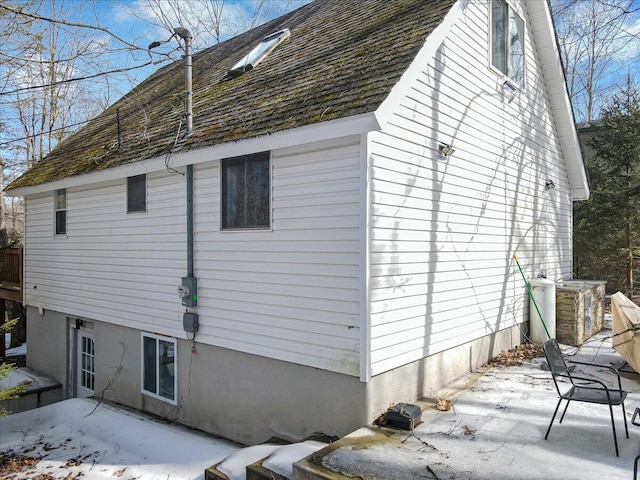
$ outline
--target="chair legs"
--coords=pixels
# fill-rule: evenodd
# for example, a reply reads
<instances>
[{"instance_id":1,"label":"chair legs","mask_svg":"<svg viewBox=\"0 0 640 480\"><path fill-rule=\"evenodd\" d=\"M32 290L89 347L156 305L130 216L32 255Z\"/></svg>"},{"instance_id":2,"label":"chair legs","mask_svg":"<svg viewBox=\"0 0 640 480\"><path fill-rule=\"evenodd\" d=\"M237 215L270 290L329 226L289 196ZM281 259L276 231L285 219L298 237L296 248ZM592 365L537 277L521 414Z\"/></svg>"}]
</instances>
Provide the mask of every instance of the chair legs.
<instances>
[{"instance_id":1,"label":"chair legs","mask_svg":"<svg viewBox=\"0 0 640 480\"><path fill-rule=\"evenodd\" d=\"M560 398L557 404L553 415L551 421L549 425L545 436L545 440L547 439L556 416L562 400L562 398ZM565 413L566 411L566 406L565 408Z\"/></svg>"},{"instance_id":2,"label":"chair legs","mask_svg":"<svg viewBox=\"0 0 640 480\"><path fill-rule=\"evenodd\" d=\"M612 405L609 405L612 429L616 454L619 458L619 451L616 432ZM559 409L562 399L560 397L556 406L554 413L550 422L544 438L548 439L549 434ZM624 403L622 403L623 417L624 420L626 437L629 438L627 422L626 417L626 413ZM570 402L572 400L567 400L565 407L558 423L562 423ZM636 460L635 468L637 469L637 465L640 455Z\"/></svg>"},{"instance_id":3,"label":"chair legs","mask_svg":"<svg viewBox=\"0 0 640 480\"><path fill-rule=\"evenodd\" d=\"M617 438L613 413L613 408L611 404L609 404L610 414L614 440L616 454L619 458L619 452L618 447ZM625 419L625 428L626 426L626 417Z\"/></svg>"},{"instance_id":4,"label":"chair legs","mask_svg":"<svg viewBox=\"0 0 640 480\"><path fill-rule=\"evenodd\" d=\"M565 407L562 415L560 419L559 423L562 423L563 420L569 405L571 401L572 400L567 400L567 403Z\"/></svg>"}]
</instances>

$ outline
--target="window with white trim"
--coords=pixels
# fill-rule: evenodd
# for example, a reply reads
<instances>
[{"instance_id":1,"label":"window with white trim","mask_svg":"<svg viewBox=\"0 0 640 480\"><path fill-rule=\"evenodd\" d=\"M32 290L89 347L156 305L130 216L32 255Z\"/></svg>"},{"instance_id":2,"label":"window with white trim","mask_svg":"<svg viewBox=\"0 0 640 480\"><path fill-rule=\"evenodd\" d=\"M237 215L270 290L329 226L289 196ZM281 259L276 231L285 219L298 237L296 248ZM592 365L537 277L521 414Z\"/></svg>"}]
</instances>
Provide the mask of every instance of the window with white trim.
<instances>
[{"instance_id":1,"label":"window with white trim","mask_svg":"<svg viewBox=\"0 0 640 480\"><path fill-rule=\"evenodd\" d=\"M523 86L525 78L524 50L525 32L524 20L513 10L505 0L491 0L491 31L490 46L491 65L519 86Z\"/></svg>"},{"instance_id":2,"label":"window with white trim","mask_svg":"<svg viewBox=\"0 0 640 480\"><path fill-rule=\"evenodd\" d=\"M142 333L142 392L146 394L169 402L175 404L177 396L177 344L175 339L147 333Z\"/></svg>"},{"instance_id":3,"label":"window with white trim","mask_svg":"<svg viewBox=\"0 0 640 480\"><path fill-rule=\"evenodd\" d=\"M225 159L221 160L221 229L225 230L244 229L270 229L271 208L270 203L271 195L270 188L271 182L270 155L268 151Z\"/></svg>"},{"instance_id":4,"label":"window with white trim","mask_svg":"<svg viewBox=\"0 0 640 480\"><path fill-rule=\"evenodd\" d=\"M133 213L146 212L146 174L142 174L127 178L127 213Z\"/></svg>"},{"instance_id":5,"label":"window with white trim","mask_svg":"<svg viewBox=\"0 0 640 480\"><path fill-rule=\"evenodd\" d=\"M56 189L54 200L55 204L55 235L66 235L67 227L66 211L67 207L67 200L66 189Z\"/></svg>"}]
</instances>

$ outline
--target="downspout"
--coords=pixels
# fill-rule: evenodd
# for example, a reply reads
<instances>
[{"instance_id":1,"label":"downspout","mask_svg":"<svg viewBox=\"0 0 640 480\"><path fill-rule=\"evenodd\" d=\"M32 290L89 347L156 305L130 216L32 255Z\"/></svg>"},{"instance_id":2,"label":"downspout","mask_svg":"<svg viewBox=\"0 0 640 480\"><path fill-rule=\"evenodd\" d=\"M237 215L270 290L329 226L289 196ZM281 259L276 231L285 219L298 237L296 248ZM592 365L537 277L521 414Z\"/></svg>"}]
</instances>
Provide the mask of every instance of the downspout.
<instances>
[{"instance_id":1,"label":"downspout","mask_svg":"<svg viewBox=\"0 0 640 480\"><path fill-rule=\"evenodd\" d=\"M198 326L198 314L188 309L197 307L198 294L197 289L197 279L194 275L194 242L193 187L193 165L189 163L186 167L186 207L187 253L187 276L182 278L182 284L179 290L183 306L188 307L183 316L183 327L185 331L196 334ZM173 31L185 42L185 106L186 128L184 139L188 138L193 133L192 88L192 57L191 48L192 36L186 28L176 27Z\"/></svg>"}]
</instances>

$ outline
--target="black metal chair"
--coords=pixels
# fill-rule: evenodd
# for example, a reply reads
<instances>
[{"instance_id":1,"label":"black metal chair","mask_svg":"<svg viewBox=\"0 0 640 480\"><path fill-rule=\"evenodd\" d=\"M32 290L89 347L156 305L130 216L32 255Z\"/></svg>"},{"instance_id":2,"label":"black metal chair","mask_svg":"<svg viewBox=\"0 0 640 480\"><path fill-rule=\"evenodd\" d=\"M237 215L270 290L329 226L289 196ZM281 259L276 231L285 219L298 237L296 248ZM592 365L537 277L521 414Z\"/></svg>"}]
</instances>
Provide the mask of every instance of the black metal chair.
<instances>
[{"instance_id":1,"label":"black metal chair","mask_svg":"<svg viewBox=\"0 0 640 480\"><path fill-rule=\"evenodd\" d=\"M627 392L622 390L620 376L616 369L612 367L583 362L568 360L572 364L589 365L607 369L617 376L617 388L607 387L604 382L594 377L574 375L566 363L556 339L551 339L544 342L543 347L559 397L557 405L545 436L547 439L561 403L564 398L567 402L559 422L561 424L571 401L608 405L610 412L616 455L619 456L618 445L613 413L613 405L622 405L626 437L629 438L624 401L627 396ZM561 379L566 379L566 382L561 382Z\"/></svg>"},{"instance_id":2,"label":"black metal chair","mask_svg":"<svg viewBox=\"0 0 640 480\"><path fill-rule=\"evenodd\" d=\"M640 426L640 422L637 421L637 417L639 416L640 412L640 407L636 407L636 408L632 417L631 423L636 426ZM640 455L637 455L634 461L634 480L638 480L638 467L640 460Z\"/></svg>"}]
</instances>

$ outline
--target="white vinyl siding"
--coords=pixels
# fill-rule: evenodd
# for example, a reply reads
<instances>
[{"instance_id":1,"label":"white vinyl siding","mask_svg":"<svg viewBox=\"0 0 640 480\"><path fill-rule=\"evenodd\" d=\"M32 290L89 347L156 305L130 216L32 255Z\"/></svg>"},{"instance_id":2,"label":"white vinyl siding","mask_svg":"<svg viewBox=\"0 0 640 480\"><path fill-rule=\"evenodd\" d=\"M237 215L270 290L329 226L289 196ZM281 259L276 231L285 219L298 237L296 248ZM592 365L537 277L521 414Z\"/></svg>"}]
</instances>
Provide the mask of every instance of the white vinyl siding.
<instances>
[{"instance_id":1,"label":"white vinyl siding","mask_svg":"<svg viewBox=\"0 0 640 480\"><path fill-rule=\"evenodd\" d=\"M272 152L272 231L220 231L219 218L219 162L196 167L195 212L196 217L195 246L196 274L199 284L200 341L245 352L353 375L359 375L360 301L359 211L360 137L329 144L325 142Z\"/></svg>"},{"instance_id":2,"label":"white vinyl siding","mask_svg":"<svg viewBox=\"0 0 640 480\"><path fill-rule=\"evenodd\" d=\"M195 167L194 211L195 215L195 272L199 288L199 342L356 376L359 372L361 271L360 242L360 136L329 143L324 142L272 152L272 230L222 231L220 227L220 160L213 160ZM27 199L26 304L102 321L186 339L182 326L183 309L176 289L186 271L185 182L182 175L160 172L147 175L147 214L126 215L126 181L68 189L68 239L52 242L51 195L31 196Z\"/></svg>"},{"instance_id":3,"label":"white vinyl siding","mask_svg":"<svg viewBox=\"0 0 640 480\"><path fill-rule=\"evenodd\" d=\"M27 199L25 230L26 234L25 294L27 304L73 315L171 335L183 335L181 320L182 309L175 290L186 269L185 200L184 176L162 172L148 175L148 202L146 215L126 215L126 180L79 188L67 189L67 238L52 240L51 195L31 196Z\"/></svg>"},{"instance_id":4,"label":"white vinyl siding","mask_svg":"<svg viewBox=\"0 0 640 480\"><path fill-rule=\"evenodd\" d=\"M369 134L371 183L370 244L371 351L372 375L377 374L526 321L526 290L512 257L516 253L528 276L543 269L551 279L566 276L571 272L571 202L568 181L547 96L530 37L525 41L527 90L519 92L511 104L504 99L499 79L486 67L488 15L488 2L472 2L404 99L383 132ZM438 142L452 144L456 153L446 158L438 153ZM543 185L550 177L557 187L547 192Z\"/></svg>"}]
</instances>

